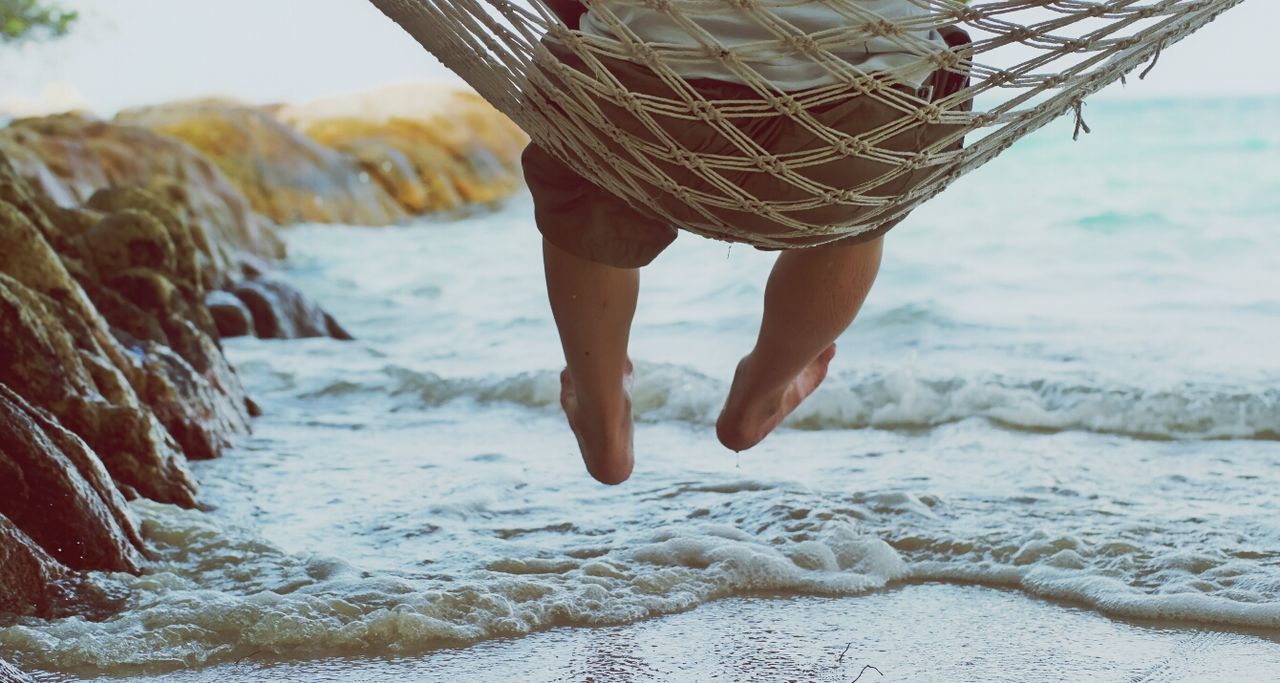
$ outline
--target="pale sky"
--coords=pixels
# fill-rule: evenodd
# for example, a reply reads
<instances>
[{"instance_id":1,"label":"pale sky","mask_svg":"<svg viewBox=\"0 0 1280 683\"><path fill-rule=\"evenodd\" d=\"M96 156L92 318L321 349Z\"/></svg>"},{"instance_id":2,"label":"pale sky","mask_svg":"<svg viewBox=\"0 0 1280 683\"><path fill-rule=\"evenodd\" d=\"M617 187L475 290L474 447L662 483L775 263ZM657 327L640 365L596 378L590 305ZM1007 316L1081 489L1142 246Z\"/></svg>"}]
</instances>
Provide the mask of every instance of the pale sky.
<instances>
[{"instance_id":1,"label":"pale sky","mask_svg":"<svg viewBox=\"0 0 1280 683\"><path fill-rule=\"evenodd\" d=\"M82 11L82 19L71 36L50 44L0 49L0 109L81 102L106 115L124 107L206 95L229 95L253 102L297 101L403 81L448 79L452 76L398 27L364 0L61 0L64 5ZM1241 5L1161 55L1160 64L1143 83L1130 82L1124 97L1211 96L1280 94L1280 78L1272 51L1280 25L1280 0L1247 0ZM1101 96L1117 95L1115 88Z\"/></svg>"}]
</instances>

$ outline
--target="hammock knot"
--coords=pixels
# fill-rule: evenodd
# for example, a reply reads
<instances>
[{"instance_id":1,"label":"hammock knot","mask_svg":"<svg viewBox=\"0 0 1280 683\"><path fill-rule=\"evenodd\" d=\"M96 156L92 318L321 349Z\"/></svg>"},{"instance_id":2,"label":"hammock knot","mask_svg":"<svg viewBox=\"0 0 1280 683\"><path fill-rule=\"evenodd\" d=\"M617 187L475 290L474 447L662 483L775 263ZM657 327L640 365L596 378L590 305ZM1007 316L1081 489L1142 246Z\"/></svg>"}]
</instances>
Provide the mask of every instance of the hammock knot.
<instances>
[{"instance_id":1,"label":"hammock knot","mask_svg":"<svg viewBox=\"0 0 1280 683\"><path fill-rule=\"evenodd\" d=\"M617 126L611 122L604 122L601 126L601 128L608 137L615 140L622 138L624 132Z\"/></svg>"},{"instance_id":2,"label":"hammock knot","mask_svg":"<svg viewBox=\"0 0 1280 683\"><path fill-rule=\"evenodd\" d=\"M787 36L784 40L785 45L791 52L808 55L812 55L821 51L821 46L810 36L803 34L793 34Z\"/></svg>"},{"instance_id":3,"label":"hammock knot","mask_svg":"<svg viewBox=\"0 0 1280 683\"><path fill-rule=\"evenodd\" d=\"M834 148L836 152L844 156L864 156L873 148L871 144L860 138L846 138L835 145Z\"/></svg>"},{"instance_id":4,"label":"hammock knot","mask_svg":"<svg viewBox=\"0 0 1280 683\"><path fill-rule=\"evenodd\" d=\"M950 50L942 50L934 52L930 56L931 62L940 70L946 70L954 72L958 71L962 61L961 56Z\"/></svg>"},{"instance_id":5,"label":"hammock knot","mask_svg":"<svg viewBox=\"0 0 1280 683\"><path fill-rule=\"evenodd\" d=\"M894 37L902 35L902 29L895 23L881 18L880 20L866 23L863 28L872 35L883 37Z\"/></svg>"},{"instance_id":6,"label":"hammock knot","mask_svg":"<svg viewBox=\"0 0 1280 683\"><path fill-rule=\"evenodd\" d=\"M709 102L704 100L696 100L692 106L692 111L699 119L709 122L718 122L722 120L722 114L716 107Z\"/></svg>"},{"instance_id":7,"label":"hammock knot","mask_svg":"<svg viewBox=\"0 0 1280 683\"><path fill-rule=\"evenodd\" d=\"M635 94L629 91L622 91L618 93L621 99L621 103L624 108L631 113L638 116L644 112L644 108Z\"/></svg>"},{"instance_id":8,"label":"hammock knot","mask_svg":"<svg viewBox=\"0 0 1280 683\"><path fill-rule=\"evenodd\" d=\"M643 0L642 4L648 8L666 13L670 13L671 7L669 0Z\"/></svg>"},{"instance_id":9,"label":"hammock knot","mask_svg":"<svg viewBox=\"0 0 1280 683\"><path fill-rule=\"evenodd\" d=\"M923 123L940 123L943 112L943 108L936 104L930 104L917 108L914 114L915 119Z\"/></svg>"},{"instance_id":10,"label":"hammock knot","mask_svg":"<svg viewBox=\"0 0 1280 683\"><path fill-rule=\"evenodd\" d=\"M771 103L778 112L794 116L802 111L803 107L792 96L784 94L778 97L772 98Z\"/></svg>"},{"instance_id":11,"label":"hammock knot","mask_svg":"<svg viewBox=\"0 0 1280 683\"><path fill-rule=\"evenodd\" d=\"M964 23L974 23L986 18L986 14L982 11L978 9L970 7L965 7L954 12L952 16L954 17L953 23L959 24Z\"/></svg>"},{"instance_id":12,"label":"hammock knot","mask_svg":"<svg viewBox=\"0 0 1280 683\"><path fill-rule=\"evenodd\" d=\"M702 166L701 157L681 148L677 148L673 153L674 160L680 165L690 168L697 168Z\"/></svg>"},{"instance_id":13,"label":"hammock knot","mask_svg":"<svg viewBox=\"0 0 1280 683\"><path fill-rule=\"evenodd\" d=\"M635 61L639 62L651 67L655 67L659 64L660 60L656 52L647 44L633 41L628 46Z\"/></svg>"},{"instance_id":14,"label":"hammock knot","mask_svg":"<svg viewBox=\"0 0 1280 683\"><path fill-rule=\"evenodd\" d=\"M1007 33L1008 38L1018 42L1025 42L1031 38L1036 37L1036 33L1027 27L1020 26L1015 28L1010 29Z\"/></svg>"},{"instance_id":15,"label":"hammock knot","mask_svg":"<svg viewBox=\"0 0 1280 683\"><path fill-rule=\"evenodd\" d=\"M1004 70L999 70L994 72L987 78L987 82L990 86L999 87L1004 85L1014 79L1014 74Z\"/></svg>"},{"instance_id":16,"label":"hammock knot","mask_svg":"<svg viewBox=\"0 0 1280 683\"><path fill-rule=\"evenodd\" d=\"M786 165L777 157L772 155L757 156L754 161L755 165L758 170L775 174L780 174L786 171Z\"/></svg>"}]
</instances>

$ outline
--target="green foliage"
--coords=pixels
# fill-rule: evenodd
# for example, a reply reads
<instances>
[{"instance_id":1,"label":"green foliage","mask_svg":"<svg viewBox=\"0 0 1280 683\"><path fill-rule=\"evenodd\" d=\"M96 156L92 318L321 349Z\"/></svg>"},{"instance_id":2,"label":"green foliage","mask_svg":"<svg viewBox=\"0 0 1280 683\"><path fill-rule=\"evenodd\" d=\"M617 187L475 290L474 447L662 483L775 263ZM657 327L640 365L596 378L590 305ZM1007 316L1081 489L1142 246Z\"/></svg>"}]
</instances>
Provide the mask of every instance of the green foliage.
<instances>
[{"instance_id":1,"label":"green foliage","mask_svg":"<svg viewBox=\"0 0 1280 683\"><path fill-rule=\"evenodd\" d=\"M67 33L71 26L78 18L78 12L65 10L55 4L51 4L43 0L0 0L0 43L16 43L24 40L62 36Z\"/></svg>"}]
</instances>

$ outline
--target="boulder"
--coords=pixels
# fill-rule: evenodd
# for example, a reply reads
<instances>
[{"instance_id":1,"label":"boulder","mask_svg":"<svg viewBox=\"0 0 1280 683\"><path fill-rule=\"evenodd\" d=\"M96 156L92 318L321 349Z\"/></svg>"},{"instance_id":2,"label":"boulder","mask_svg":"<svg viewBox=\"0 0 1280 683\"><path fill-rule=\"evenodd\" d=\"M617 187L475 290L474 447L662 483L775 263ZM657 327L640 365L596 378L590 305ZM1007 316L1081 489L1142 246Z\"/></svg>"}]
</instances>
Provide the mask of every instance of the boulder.
<instances>
[{"instance_id":1,"label":"boulder","mask_svg":"<svg viewBox=\"0 0 1280 683\"><path fill-rule=\"evenodd\" d=\"M202 276L202 271L213 269L215 259L207 242L202 244L198 242L191 227L181 216L181 207L157 193L138 187L101 188L91 196L87 204L89 208L104 214L121 215L128 211L138 211L154 219L163 229L165 234L163 240L173 248L173 268L167 272L176 280L201 290L206 287L206 278ZM95 230L104 231L101 221L89 223L82 234ZM85 240L94 241L91 235ZM215 276L207 279L219 279Z\"/></svg>"},{"instance_id":2,"label":"boulder","mask_svg":"<svg viewBox=\"0 0 1280 683\"><path fill-rule=\"evenodd\" d=\"M52 417L34 408L6 385L0 384L0 512L63 565L72 569L138 572L142 562L143 543L133 519L100 459L79 437L64 428Z\"/></svg>"},{"instance_id":3,"label":"boulder","mask_svg":"<svg viewBox=\"0 0 1280 683\"><path fill-rule=\"evenodd\" d=\"M62 424L83 438L101 456L113 478L158 501L193 506L195 486L174 440L134 392L134 385L144 386L150 377L137 356L119 345L105 321L29 219L9 203L0 201L0 241L6 248L0 251L0 337L5 340L0 379L32 404L52 412Z\"/></svg>"},{"instance_id":4,"label":"boulder","mask_svg":"<svg viewBox=\"0 0 1280 683\"><path fill-rule=\"evenodd\" d=\"M322 144L351 156L412 214L455 210L493 203L510 195L521 185L520 154L529 139L517 126L476 94L448 85L417 83L388 87L368 92L282 107L276 115Z\"/></svg>"},{"instance_id":5,"label":"boulder","mask_svg":"<svg viewBox=\"0 0 1280 683\"><path fill-rule=\"evenodd\" d=\"M207 293L205 297L205 303L213 317L215 325L221 338L227 338L252 335L254 331L254 323L251 311L240 299L230 292L216 290Z\"/></svg>"},{"instance_id":6,"label":"boulder","mask_svg":"<svg viewBox=\"0 0 1280 683\"><path fill-rule=\"evenodd\" d=\"M35 615L46 615L52 612L54 604L59 600L59 581L67 575L68 571L9 519L0 513L0 614Z\"/></svg>"},{"instance_id":7,"label":"boulder","mask_svg":"<svg viewBox=\"0 0 1280 683\"><path fill-rule=\"evenodd\" d=\"M292 129L261 108L225 100L197 100L122 111L116 118L116 123L139 126L183 140L214 161L249 200L254 209L279 223L308 222L383 225L403 221L407 214L352 158L323 146Z\"/></svg>"},{"instance_id":8,"label":"boulder","mask_svg":"<svg viewBox=\"0 0 1280 683\"><path fill-rule=\"evenodd\" d=\"M72 333L65 322L75 319L59 308L58 302L4 273L0 262L0 335L5 341L0 369L0 383L6 384L30 403L53 413L61 423L85 440L99 454L115 482L130 486L151 499L190 507L194 505L195 483L184 462L176 442L134 392L132 384L89 335ZM0 220L7 205L0 203ZM135 368L140 379L141 368Z\"/></svg>"},{"instance_id":9,"label":"boulder","mask_svg":"<svg viewBox=\"0 0 1280 683\"><path fill-rule=\"evenodd\" d=\"M349 340L353 337L315 302L285 281L268 276L261 276L256 279L244 281L233 292L251 313L256 336L266 339L283 339L330 336L338 339Z\"/></svg>"}]
</instances>

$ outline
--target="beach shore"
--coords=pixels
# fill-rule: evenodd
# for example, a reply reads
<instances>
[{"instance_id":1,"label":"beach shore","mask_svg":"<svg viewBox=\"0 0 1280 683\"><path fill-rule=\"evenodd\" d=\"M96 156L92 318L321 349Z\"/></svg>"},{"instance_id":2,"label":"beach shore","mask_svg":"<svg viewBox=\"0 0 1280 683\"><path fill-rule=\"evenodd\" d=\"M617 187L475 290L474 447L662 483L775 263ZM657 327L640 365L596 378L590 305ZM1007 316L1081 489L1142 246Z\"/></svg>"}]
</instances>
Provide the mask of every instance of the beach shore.
<instances>
[{"instance_id":1,"label":"beach shore","mask_svg":"<svg viewBox=\"0 0 1280 683\"><path fill-rule=\"evenodd\" d=\"M858 597L738 597L710 603L690 611L621 626L594 628L561 628L516 639L488 641L465 648L445 648L423 655L399 658L335 658L301 662L252 657L238 663L130 680L171 683L286 680L391 682L433 680L471 681L498 680L623 682L648 681L831 681L946 681L1020 682L1062 680L1125 683L1158 683L1271 680L1280 667L1280 642L1271 636L1182 624L1145 623L1114 620L1091 610L1035 599L1016 591L978 586L931 583L901 586Z\"/></svg>"}]
</instances>

